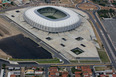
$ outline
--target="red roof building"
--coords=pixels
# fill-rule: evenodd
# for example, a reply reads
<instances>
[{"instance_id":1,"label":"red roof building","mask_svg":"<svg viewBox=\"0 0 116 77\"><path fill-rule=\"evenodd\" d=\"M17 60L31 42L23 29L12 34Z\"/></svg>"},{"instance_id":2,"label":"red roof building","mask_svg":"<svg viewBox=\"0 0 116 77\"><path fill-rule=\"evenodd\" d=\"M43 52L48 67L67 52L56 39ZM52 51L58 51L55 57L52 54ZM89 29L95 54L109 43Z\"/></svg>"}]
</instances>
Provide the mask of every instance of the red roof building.
<instances>
[{"instance_id":1,"label":"red roof building","mask_svg":"<svg viewBox=\"0 0 116 77\"><path fill-rule=\"evenodd\" d=\"M14 74L10 75L10 77L17 77L15 76L17 75Z\"/></svg>"},{"instance_id":2,"label":"red roof building","mask_svg":"<svg viewBox=\"0 0 116 77\"><path fill-rule=\"evenodd\" d=\"M62 77L68 77L68 72L62 72Z\"/></svg>"},{"instance_id":3,"label":"red roof building","mask_svg":"<svg viewBox=\"0 0 116 77\"><path fill-rule=\"evenodd\" d=\"M81 70L81 67L79 66L78 65L75 69Z\"/></svg>"},{"instance_id":4,"label":"red roof building","mask_svg":"<svg viewBox=\"0 0 116 77\"><path fill-rule=\"evenodd\" d=\"M53 71L51 72L55 71L53 72L58 71L58 68L56 67L50 67L49 70L49 72Z\"/></svg>"},{"instance_id":5,"label":"red roof building","mask_svg":"<svg viewBox=\"0 0 116 77\"><path fill-rule=\"evenodd\" d=\"M59 75L58 68L56 67L50 67L49 70L49 77L58 77Z\"/></svg>"},{"instance_id":6,"label":"red roof building","mask_svg":"<svg viewBox=\"0 0 116 77\"><path fill-rule=\"evenodd\" d=\"M116 77L116 74L112 74L113 77Z\"/></svg>"},{"instance_id":7,"label":"red roof building","mask_svg":"<svg viewBox=\"0 0 116 77\"><path fill-rule=\"evenodd\" d=\"M81 77L82 72L75 72L75 77Z\"/></svg>"},{"instance_id":8,"label":"red roof building","mask_svg":"<svg viewBox=\"0 0 116 77\"><path fill-rule=\"evenodd\" d=\"M2 0L0 0L0 3L2 3Z\"/></svg>"},{"instance_id":9,"label":"red roof building","mask_svg":"<svg viewBox=\"0 0 116 77\"><path fill-rule=\"evenodd\" d=\"M90 75L92 75L92 71L90 67L91 66L83 66L81 67L82 71L82 72L87 73Z\"/></svg>"},{"instance_id":10,"label":"red roof building","mask_svg":"<svg viewBox=\"0 0 116 77\"><path fill-rule=\"evenodd\" d=\"M90 74L86 72L84 74L83 72L83 77L90 77Z\"/></svg>"},{"instance_id":11,"label":"red roof building","mask_svg":"<svg viewBox=\"0 0 116 77\"><path fill-rule=\"evenodd\" d=\"M99 76L101 77L110 77L108 76L103 74L101 75Z\"/></svg>"}]
</instances>

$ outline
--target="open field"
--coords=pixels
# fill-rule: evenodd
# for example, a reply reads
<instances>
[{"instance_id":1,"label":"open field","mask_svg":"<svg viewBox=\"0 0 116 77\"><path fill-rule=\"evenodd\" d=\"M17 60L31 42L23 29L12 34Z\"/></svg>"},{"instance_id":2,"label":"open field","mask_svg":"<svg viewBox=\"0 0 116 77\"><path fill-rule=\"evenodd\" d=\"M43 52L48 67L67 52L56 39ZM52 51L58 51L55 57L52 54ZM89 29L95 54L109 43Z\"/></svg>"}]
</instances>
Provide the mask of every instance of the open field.
<instances>
[{"instance_id":1,"label":"open field","mask_svg":"<svg viewBox=\"0 0 116 77\"><path fill-rule=\"evenodd\" d=\"M108 67L104 66L96 66L95 69L96 71L100 71L111 70L113 68L110 66L106 66Z\"/></svg>"},{"instance_id":2,"label":"open field","mask_svg":"<svg viewBox=\"0 0 116 77\"><path fill-rule=\"evenodd\" d=\"M79 4L79 8L85 10L97 10L97 7L96 6L89 3L84 3L80 5Z\"/></svg>"},{"instance_id":3,"label":"open field","mask_svg":"<svg viewBox=\"0 0 116 77\"><path fill-rule=\"evenodd\" d=\"M14 35L20 34L21 32L15 29L16 28L12 25L10 24L12 23L7 22L5 19L0 16L0 39L6 38ZM0 58L4 58L7 59L8 57L10 58L13 57L7 54L2 50L0 48Z\"/></svg>"},{"instance_id":4,"label":"open field","mask_svg":"<svg viewBox=\"0 0 116 77\"><path fill-rule=\"evenodd\" d=\"M105 49L98 49L97 47L98 51L101 61L105 63L110 62L110 61L107 54L104 50Z\"/></svg>"},{"instance_id":5,"label":"open field","mask_svg":"<svg viewBox=\"0 0 116 77\"><path fill-rule=\"evenodd\" d=\"M39 63L62 63L59 61L60 60L56 58L52 59L18 59L10 58L11 61L35 61Z\"/></svg>"}]
</instances>

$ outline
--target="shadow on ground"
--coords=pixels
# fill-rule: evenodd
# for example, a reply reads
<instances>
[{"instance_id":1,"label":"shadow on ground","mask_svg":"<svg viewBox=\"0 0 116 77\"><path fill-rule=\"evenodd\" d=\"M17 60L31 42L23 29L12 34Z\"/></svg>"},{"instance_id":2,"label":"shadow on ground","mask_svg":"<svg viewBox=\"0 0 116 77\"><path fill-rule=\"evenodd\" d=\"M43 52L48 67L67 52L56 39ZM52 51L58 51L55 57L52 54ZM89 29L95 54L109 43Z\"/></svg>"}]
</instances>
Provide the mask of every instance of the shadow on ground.
<instances>
[{"instance_id":1,"label":"shadow on ground","mask_svg":"<svg viewBox=\"0 0 116 77\"><path fill-rule=\"evenodd\" d=\"M48 52L48 51L41 47L29 38L25 37L21 34L14 36L5 38L0 40L0 49L2 49L6 54L10 55L14 58L19 59L48 59L52 58L51 53Z\"/></svg>"}]
</instances>

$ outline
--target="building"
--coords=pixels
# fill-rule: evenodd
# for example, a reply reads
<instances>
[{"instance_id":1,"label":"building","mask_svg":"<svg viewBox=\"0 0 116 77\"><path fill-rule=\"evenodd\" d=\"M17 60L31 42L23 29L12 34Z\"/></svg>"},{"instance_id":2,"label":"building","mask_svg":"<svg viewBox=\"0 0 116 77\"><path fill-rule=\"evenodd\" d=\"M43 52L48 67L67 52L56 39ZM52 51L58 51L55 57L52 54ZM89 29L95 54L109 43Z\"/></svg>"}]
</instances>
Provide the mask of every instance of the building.
<instances>
[{"instance_id":1,"label":"building","mask_svg":"<svg viewBox=\"0 0 116 77\"><path fill-rule=\"evenodd\" d=\"M96 75L96 77L116 77L116 75L114 69L110 66L94 66L94 70Z\"/></svg>"},{"instance_id":2,"label":"building","mask_svg":"<svg viewBox=\"0 0 116 77\"><path fill-rule=\"evenodd\" d=\"M112 74L113 77L116 77L116 74Z\"/></svg>"},{"instance_id":3,"label":"building","mask_svg":"<svg viewBox=\"0 0 116 77\"><path fill-rule=\"evenodd\" d=\"M32 26L38 29L39 29L49 32L62 32L74 29L79 26L80 26L81 22L81 20L78 14L71 10L63 7L53 6L41 6L37 7L31 8L25 11L24 14L24 20Z\"/></svg>"},{"instance_id":4,"label":"building","mask_svg":"<svg viewBox=\"0 0 116 77\"><path fill-rule=\"evenodd\" d=\"M83 77L90 77L90 74L88 72L84 72L83 75Z\"/></svg>"},{"instance_id":5,"label":"building","mask_svg":"<svg viewBox=\"0 0 116 77\"><path fill-rule=\"evenodd\" d=\"M13 77L20 76L20 71L10 71L7 73L7 77Z\"/></svg>"},{"instance_id":6,"label":"building","mask_svg":"<svg viewBox=\"0 0 116 77\"><path fill-rule=\"evenodd\" d=\"M62 77L68 77L68 72L62 72Z\"/></svg>"},{"instance_id":7,"label":"building","mask_svg":"<svg viewBox=\"0 0 116 77\"><path fill-rule=\"evenodd\" d=\"M0 0L0 3L2 3L2 0Z\"/></svg>"},{"instance_id":8,"label":"building","mask_svg":"<svg viewBox=\"0 0 116 77\"><path fill-rule=\"evenodd\" d=\"M50 67L49 70L49 77L55 77L59 76L59 72L57 67Z\"/></svg>"},{"instance_id":9,"label":"building","mask_svg":"<svg viewBox=\"0 0 116 77\"><path fill-rule=\"evenodd\" d=\"M75 77L93 77L93 73L91 68L89 67L91 66L76 66L75 68L74 75L75 73ZM73 70L74 70L74 69L73 68Z\"/></svg>"},{"instance_id":10,"label":"building","mask_svg":"<svg viewBox=\"0 0 116 77\"><path fill-rule=\"evenodd\" d=\"M43 71L35 71L35 75L42 75L43 73Z\"/></svg>"},{"instance_id":11,"label":"building","mask_svg":"<svg viewBox=\"0 0 116 77\"><path fill-rule=\"evenodd\" d=\"M0 3L6 4L7 3L11 3L11 0L0 0Z\"/></svg>"},{"instance_id":12,"label":"building","mask_svg":"<svg viewBox=\"0 0 116 77\"><path fill-rule=\"evenodd\" d=\"M82 72L75 72L75 77L81 77Z\"/></svg>"},{"instance_id":13,"label":"building","mask_svg":"<svg viewBox=\"0 0 116 77\"><path fill-rule=\"evenodd\" d=\"M28 70L27 71L26 69L25 74L34 74L34 70L30 69Z\"/></svg>"},{"instance_id":14,"label":"building","mask_svg":"<svg viewBox=\"0 0 116 77\"><path fill-rule=\"evenodd\" d=\"M17 75L14 74L10 75L10 77L17 77L15 76Z\"/></svg>"},{"instance_id":15,"label":"building","mask_svg":"<svg viewBox=\"0 0 116 77\"><path fill-rule=\"evenodd\" d=\"M81 68L83 72L83 73L85 76L90 75L89 77L92 75L92 71L90 67L91 66L81 66Z\"/></svg>"}]
</instances>

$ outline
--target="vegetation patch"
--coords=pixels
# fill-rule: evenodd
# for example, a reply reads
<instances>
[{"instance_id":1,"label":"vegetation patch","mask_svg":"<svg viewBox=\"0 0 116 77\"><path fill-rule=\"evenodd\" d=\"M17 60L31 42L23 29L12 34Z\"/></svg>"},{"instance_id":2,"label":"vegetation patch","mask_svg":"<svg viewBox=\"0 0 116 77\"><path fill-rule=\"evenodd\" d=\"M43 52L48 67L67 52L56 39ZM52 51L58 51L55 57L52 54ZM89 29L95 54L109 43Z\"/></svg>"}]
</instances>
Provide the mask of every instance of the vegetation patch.
<instances>
[{"instance_id":1,"label":"vegetation patch","mask_svg":"<svg viewBox=\"0 0 116 77\"><path fill-rule=\"evenodd\" d=\"M105 71L106 69L106 67L95 67L95 70L98 71Z\"/></svg>"},{"instance_id":2,"label":"vegetation patch","mask_svg":"<svg viewBox=\"0 0 116 77\"><path fill-rule=\"evenodd\" d=\"M70 60L71 63L78 63L78 61L76 60Z\"/></svg>"},{"instance_id":3,"label":"vegetation patch","mask_svg":"<svg viewBox=\"0 0 116 77\"><path fill-rule=\"evenodd\" d=\"M108 1L109 0L92 0L93 2L102 6L107 6L109 4Z\"/></svg>"},{"instance_id":4,"label":"vegetation patch","mask_svg":"<svg viewBox=\"0 0 116 77\"><path fill-rule=\"evenodd\" d=\"M107 18L116 17L116 13L115 10L111 9L107 10L99 10L98 12L99 16L103 18Z\"/></svg>"},{"instance_id":5,"label":"vegetation patch","mask_svg":"<svg viewBox=\"0 0 116 77\"><path fill-rule=\"evenodd\" d=\"M77 47L77 48L70 50L77 55L83 53L81 52L85 52L84 51Z\"/></svg>"},{"instance_id":6,"label":"vegetation patch","mask_svg":"<svg viewBox=\"0 0 116 77\"><path fill-rule=\"evenodd\" d=\"M58 19L56 17L52 16L45 16L51 19Z\"/></svg>"},{"instance_id":7,"label":"vegetation patch","mask_svg":"<svg viewBox=\"0 0 116 77\"><path fill-rule=\"evenodd\" d=\"M99 49L97 48L99 56L100 56L101 61L105 63L110 62L110 61L107 54L104 50L105 49Z\"/></svg>"},{"instance_id":8,"label":"vegetation patch","mask_svg":"<svg viewBox=\"0 0 116 77\"><path fill-rule=\"evenodd\" d=\"M41 63L62 63L58 60L60 59L52 59L50 60L39 60L36 62Z\"/></svg>"},{"instance_id":9,"label":"vegetation patch","mask_svg":"<svg viewBox=\"0 0 116 77\"><path fill-rule=\"evenodd\" d=\"M11 58L8 60L15 61L35 61L39 63L62 63L59 61L60 60L56 58L52 59L17 59Z\"/></svg>"}]
</instances>

